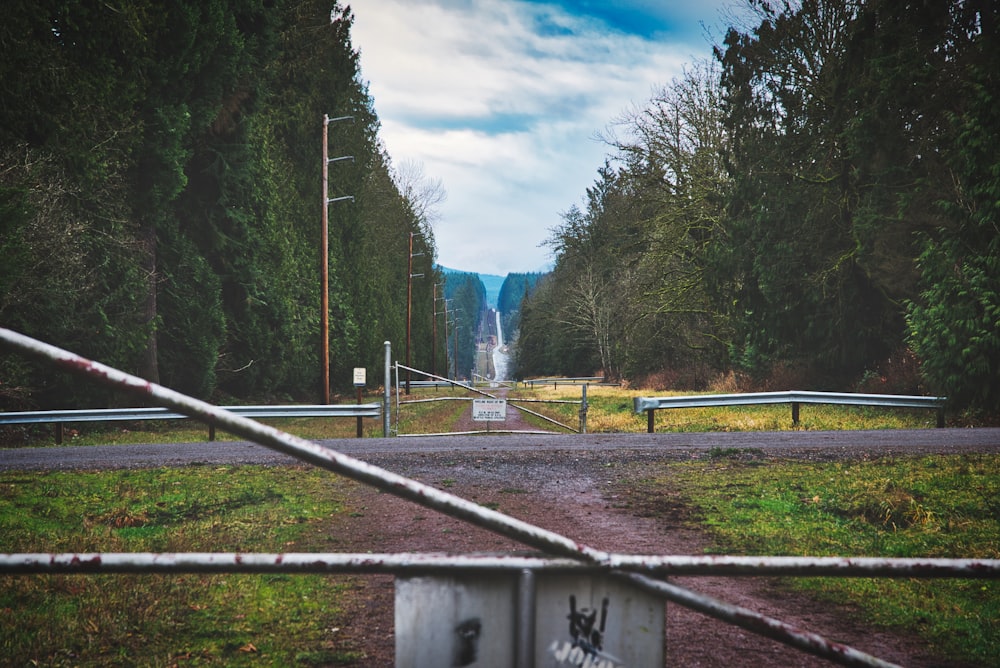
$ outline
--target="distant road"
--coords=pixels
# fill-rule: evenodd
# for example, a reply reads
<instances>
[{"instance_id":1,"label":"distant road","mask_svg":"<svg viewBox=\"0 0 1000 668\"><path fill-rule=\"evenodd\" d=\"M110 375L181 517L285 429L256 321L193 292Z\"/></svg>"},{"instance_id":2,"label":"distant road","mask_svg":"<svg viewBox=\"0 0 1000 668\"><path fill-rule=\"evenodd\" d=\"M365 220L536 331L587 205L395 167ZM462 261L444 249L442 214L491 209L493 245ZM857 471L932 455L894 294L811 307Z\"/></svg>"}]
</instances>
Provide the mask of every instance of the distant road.
<instances>
[{"instance_id":1,"label":"distant road","mask_svg":"<svg viewBox=\"0 0 1000 668\"><path fill-rule=\"evenodd\" d=\"M419 456L446 453L502 452L511 457L556 451L593 455L614 455L636 460L687 459L703 455L710 450L751 449L790 459L822 460L871 456L972 452L1000 452L1000 429L922 429L918 430L693 433L553 435L517 435L377 438L324 440L318 443L349 455L389 466L396 460L407 461ZM261 464L272 465L294 463L295 459L252 443L216 441L196 443L0 449L0 470L56 470L123 469L202 464L219 465Z\"/></svg>"}]
</instances>

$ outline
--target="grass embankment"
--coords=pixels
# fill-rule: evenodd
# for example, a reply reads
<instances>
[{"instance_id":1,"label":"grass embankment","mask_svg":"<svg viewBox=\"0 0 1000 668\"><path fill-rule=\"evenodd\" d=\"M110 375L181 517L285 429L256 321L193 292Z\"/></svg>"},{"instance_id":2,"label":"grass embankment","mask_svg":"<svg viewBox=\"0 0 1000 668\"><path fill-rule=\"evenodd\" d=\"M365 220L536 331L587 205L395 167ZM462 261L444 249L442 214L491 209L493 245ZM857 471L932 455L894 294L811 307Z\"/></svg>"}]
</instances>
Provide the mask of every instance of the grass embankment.
<instances>
[{"instance_id":1,"label":"grass embankment","mask_svg":"<svg viewBox=\"0 0 1000 668\"><path fill-rule=\"evenodd\" d=\"M890 409L816 404L801 406L799 424L793 424L790 405L778 405L672 409L655 411L656 432L774 431L906 429L933 428L936 424L936 411L923 409ZM587 391L588 410L587 433L644 433L647 428L647 415L633 412L633 398L640 396L665 396L677 393L625 389L608 386L590 386ZM582 387L564 386L539 386L532 389L519 388L509 394L509 399L515 402L518 397L537 399L581 401ZM579 404L531 404L530 408L574 427L578 424Z\"/></svg>"},{"instance_id":2,"label":"grass embankment","mask_svg":"<svg viewBox=\"0 0 1000 668\"><path fill-rule=\"evenodd\" d=\"M996 456L923 457L843 463L814 464L765 459L758 452L716 450L697 461L660 464L631 489L632 500L644 512L661 513L663 503L683 501L696 524L709 528L716 538L715 551L742 554L997 557L1000 542L1000 459ZM109 576L0 576L0 656L14 665L227 665L351 665L359 657L337 637L336 627L343 620L344 580L316 576L157 575ZM193 467L136 471L0 474L0 533L3 551L350 551L349 537L339 538L328 528L348 512L352 484L327 473L296 467ZM1000 598L995 581L848 579L788 579L789 585L810 590L814 595L857 605L872 623L895 624L931 639L942 654L985 665L1000 654ZM715 431L792 428L788 407L659 411L657 429ZM923 411L804 406L800 429L868 429L932 427L934 416ZM631 414L632 391L591 387L588 431L645 431L645 417ZM402 433L445 432L468 406L461 401L405 405L400 412ZM278 420L273 424L307 438L353 437L354 420ZM133 442L205 440L205 431L166 421L150 431L113 431ZM531 408L573 425L579 406L531 404ZM580 388L517 390L523 396L579 399ZM456 396L449 391L418 390L413 397ZM76 443L108 441L88 431ZM366 419L367 434L380 435L381 425Z\"/></svg>"},{"instance_id":3,"label":"grass embankment","mask_svg":"<svg viewBox=\"0 0 1000 668\"><path fill-rule=\"evenodd\" d=\"M702 461L662 464L651 477L627 490L634 504L653 516L679 502L691 509L691 522L710 531L716 542L710 552L752 555L921 557L1000 559L1000 457L993 455L967 455L894 458L852 462L815 463L775 461L753 451L714 450ZM992 580L973 580L857 578L784 578L783 583L826 601L855 605L869 623L898 628L927 638L941 655L974 665L995 665L1000 652L1000 584Z\"/></svg>"},{"instance_id":4,"label":"grass embankment","mask_svg":"<svg viewBox=\"0 0 1000 668\"><path fill-rule=\"evenodd\" d=\"M99 575L0 576L0 655L6 665L329 665L356 659L349 649L337 647L335 624L339 614L345 580L311 575ZM102 472L0 473L0 531L4 552L30 552L345 551L328 531L331 518L345 512L344 499L352 485L322 471L300 467L196 467Z\"/></svg>"}]
</instances>

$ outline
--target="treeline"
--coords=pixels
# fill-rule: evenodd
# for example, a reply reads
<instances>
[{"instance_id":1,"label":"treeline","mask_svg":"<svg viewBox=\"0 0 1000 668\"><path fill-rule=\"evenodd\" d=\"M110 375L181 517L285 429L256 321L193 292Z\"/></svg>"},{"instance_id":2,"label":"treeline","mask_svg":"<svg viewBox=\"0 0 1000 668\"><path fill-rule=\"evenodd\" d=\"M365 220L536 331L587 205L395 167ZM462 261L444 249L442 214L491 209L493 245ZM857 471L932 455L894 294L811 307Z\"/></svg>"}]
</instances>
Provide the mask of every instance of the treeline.
<instances>
[{"instance_id":1,"label":"treeline","mask_svg":"<svg viewBox=\"0 0 1000 668\"><path fill-rule=\"evenodd\" d=\"M352 118L329 124L329 157L353 156L329 165L329 198L354 197L329 204L330 377L334 388L350 386L352 367L382 368L384 341L390 340L399 356L406 332L409 233L416 233L414 268L432 279L413 282L413 337L416 365L430 366L435 248L419 184L403 183L378 138L379 124L351 42L352 15L348 7L325 0L200 0L109 2L43 0L6 4L0 28L0 324L200 397L317 400L321 395L320 343L321 139L324 115ZM117 400L111 393L8 354L0 356L0 409L97 406Z\"/></svg>"},{"instance_id":2,"label":"treeline","mask_svg":"<svg viewBox=\"0 0 1000 668\"><path fill-rule=\"evenodd\" d=\"M520 322L522 304L534 290L536 285L543 277L544 273L509 273L502 283L498 297L498 310L501 315L501 325L504 332L505 340L512 341L517 338Z\"/></svg>"},{"instance_id":3,"label":"treeline","mask_svg":"<svg viewBox=\"0 0 1000 668\"><path fill-rule=\"evenodd\" d=\"M457 379L469 379L475 363L477 336L483 316L487 307L486 289L478 274L454 271L444 272L444 295L448 312L446 324L449 338L447 358L448 362L448 373L442 375Z\"/></svg>"},{"instance_id":4,"label":"treeline","mask_svg":"<svg viewBox=\"0 0 1000 668\"><path fill-rule=\"evenodd\" d=\"M922 391L949 396L957 406L1000 410L1000 159L995 149L1000 143L1000 6L989 2L881 0L805 0L795 3L747 2L753 18L743 27L732 28L710 62L697 63L642 105L626 111L603 134L613 151L581 206L569 209L550 239L557 266L523 307L518 374L582 374L600 370L609 377L653 377L670 388L702 388L729 371L756 387Z\"/></svg>"}]
</instances>

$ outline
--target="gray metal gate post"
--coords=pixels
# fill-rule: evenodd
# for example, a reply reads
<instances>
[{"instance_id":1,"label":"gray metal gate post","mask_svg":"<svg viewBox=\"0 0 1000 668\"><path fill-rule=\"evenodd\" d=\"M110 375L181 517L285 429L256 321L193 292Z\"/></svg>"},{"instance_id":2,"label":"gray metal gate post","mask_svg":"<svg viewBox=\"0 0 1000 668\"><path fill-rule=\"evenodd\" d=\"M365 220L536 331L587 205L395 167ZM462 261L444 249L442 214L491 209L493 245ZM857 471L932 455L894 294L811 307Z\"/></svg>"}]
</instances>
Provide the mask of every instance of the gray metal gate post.
<instances>
[{"instance_id":1,"label":"gray metal gate post","mask_svg":"<svg viewBox=\"0 0 1000 668\"><path fill-rule=\"evenodd\" d=\"M391 390L391 341L385 341L384 384L383 413L383 437L390 437L390 420Z\"/></svg>"},{"instance_id":2,"label":"gray metal gate post","mask_svg":"<svg viewBox=\"0 0 1000 668\"><path fill-rule=\"evenodd\" d=\"M529 569L523 569L520 574L518 581L517 600L517 618L515 658L517 668L534 668L534 661L533 652L535 644L535 633L536 578L534 570Z\"/></svg>"}]
</instances>

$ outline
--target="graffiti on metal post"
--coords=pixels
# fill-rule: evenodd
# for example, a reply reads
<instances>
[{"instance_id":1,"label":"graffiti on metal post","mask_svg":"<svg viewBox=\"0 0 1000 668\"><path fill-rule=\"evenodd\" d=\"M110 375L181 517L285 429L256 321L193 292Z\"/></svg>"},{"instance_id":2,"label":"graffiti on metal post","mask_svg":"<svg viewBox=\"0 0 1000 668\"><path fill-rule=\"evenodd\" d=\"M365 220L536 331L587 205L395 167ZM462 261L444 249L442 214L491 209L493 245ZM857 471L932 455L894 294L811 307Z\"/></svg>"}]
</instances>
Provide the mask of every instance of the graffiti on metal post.
<instances>
[{"instance_id":1,"label":"graffiti on metal post","mask_svg":"<svg viewBox=\"0 0 1000 668\"><path fill-rule=\"evenodd\" d=\"M468 619L455 626L456 641L452 666L468 666L476 662L478 657L478 645L482 627L479 617Z\"/></svg>"},{"instance_id":2,"label":"graffiti on metal post","mask_svg":"<svg viewBox=\"0 0 1000 668\"><path fill-rule=\"evenodd\" d=\"M600 619L598 624L598 609L577 608L575 595L569 595L569 611L568 616L570 641L555 641L550 645L549 650L559 664L584 668L621 668L620 660L602 651L609 606L609 598L603 598L600 610Z\"/></svg>"}]
</instances>

